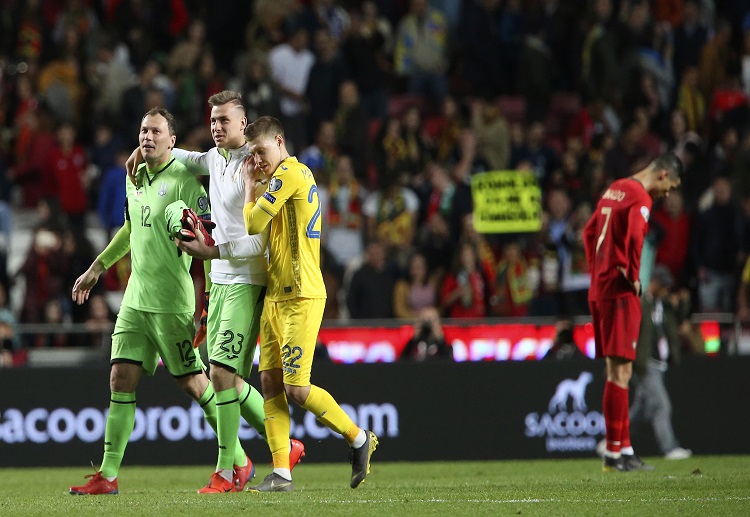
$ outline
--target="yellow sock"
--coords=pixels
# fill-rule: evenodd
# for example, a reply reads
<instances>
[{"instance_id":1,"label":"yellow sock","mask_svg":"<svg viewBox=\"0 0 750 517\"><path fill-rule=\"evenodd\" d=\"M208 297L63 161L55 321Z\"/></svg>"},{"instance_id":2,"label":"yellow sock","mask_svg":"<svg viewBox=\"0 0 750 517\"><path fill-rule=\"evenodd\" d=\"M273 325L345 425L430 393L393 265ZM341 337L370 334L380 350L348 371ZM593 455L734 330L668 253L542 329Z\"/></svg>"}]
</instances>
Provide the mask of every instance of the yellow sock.
<instances>
[{"instance_id":1,"label":"yellow sock","mask_svg":"<svg viewBox=\"0 0 750 517\"><path fill-rule=\"evenodd\" d=\"M289 444L290 420L289 409L286 394L283 392L277 396L265 401L263 407L265 415L264 421L268 444L272 454L274 467L277 468L289 469Z\"/></svg>"},{"instance_id":2,"label":"yellow sock","mask_svg":"<svg viewBox=\"0 0 750 517\"><path fill-rule=\"evenodd\" d=\"M316 415L319 421L331 429L342 435L351 445L359 432L359 428L326 390L311 384L308 397L302 407Z\"/></svg>"}]
</instances>

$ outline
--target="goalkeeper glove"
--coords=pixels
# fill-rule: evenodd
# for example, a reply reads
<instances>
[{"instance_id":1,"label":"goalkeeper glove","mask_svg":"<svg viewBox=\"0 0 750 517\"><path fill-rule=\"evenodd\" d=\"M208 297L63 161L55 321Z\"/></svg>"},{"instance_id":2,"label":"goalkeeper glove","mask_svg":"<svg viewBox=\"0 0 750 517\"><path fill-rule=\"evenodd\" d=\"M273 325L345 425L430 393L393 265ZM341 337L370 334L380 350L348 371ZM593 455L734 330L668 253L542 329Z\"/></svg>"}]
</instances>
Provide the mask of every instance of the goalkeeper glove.
<instances>
[{"instance_id":1,"label":"goalkeeper glove","mask_svg":"<svg viewBox=\"0 0 750 517\"><path fill-rule=\"evenodd\" d=\"M210 233L217 225L208 219L203 219L198 216L192 208L185 208L180 221L182 227L175 236L181 240L187 241L191 241L195 239L198 232L203 234L205 245L214 247L215 243Z\"/></svg>"},{"instance_id":2,"label":"goalkeeper glove","mask_svg":"<svg viewBox=\"0 0 750 517\"><path fill-rule=\"evenodd\" d=\"M201 315L200 320L200 325L194 337L193 344L194 348L198 348L206 339L207 335L207 313L209 305L209 299L210 293L205 291L204 296L204 304Z\"/></svg>"}]
</instances>

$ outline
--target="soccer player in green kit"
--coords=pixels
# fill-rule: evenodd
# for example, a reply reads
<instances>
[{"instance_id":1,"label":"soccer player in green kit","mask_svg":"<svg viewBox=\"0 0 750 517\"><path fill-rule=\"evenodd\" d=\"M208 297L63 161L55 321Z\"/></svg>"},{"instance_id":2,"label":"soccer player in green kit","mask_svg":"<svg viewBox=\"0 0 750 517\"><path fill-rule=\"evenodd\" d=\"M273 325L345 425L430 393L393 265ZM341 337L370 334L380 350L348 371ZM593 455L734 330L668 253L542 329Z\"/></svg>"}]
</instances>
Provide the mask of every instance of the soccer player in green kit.
<instances>
[{"instance_id":1,"label":"soccer player in green kit","mask_svg":"<svg viewBox=\"0 0 750 517\"><path fill-rule=\"evenodd\" d=\"M189 272L191 257L177 248L171 241L183 227L182 220L185 208L191 208L199 215L208 215L210 210L206 192L194 176L172 157L171 151L176 141L173 116L164 108L154 108L143 116L139 136L139 146L145 161L138 169L136 186L127 181L125 223L105 249L75 283L72 292L72 299L79 305L86 300L101 274L130 250L132 262L132 271L123 299L112 338L110 386L111 396L105 431L104 456L100 470L91 476L87 484L69 488L72 495L118 494L117 476L127 443L135 423L135 391L142 374L153 375L160 358L179 386L203 408L206 419L216 431L216 409L214 391L204 371L204 365L193 347L195 302L193 282ZM247 457L237 438L235 449L235 463L243 465Z\"/></svg>"}]
</instances>

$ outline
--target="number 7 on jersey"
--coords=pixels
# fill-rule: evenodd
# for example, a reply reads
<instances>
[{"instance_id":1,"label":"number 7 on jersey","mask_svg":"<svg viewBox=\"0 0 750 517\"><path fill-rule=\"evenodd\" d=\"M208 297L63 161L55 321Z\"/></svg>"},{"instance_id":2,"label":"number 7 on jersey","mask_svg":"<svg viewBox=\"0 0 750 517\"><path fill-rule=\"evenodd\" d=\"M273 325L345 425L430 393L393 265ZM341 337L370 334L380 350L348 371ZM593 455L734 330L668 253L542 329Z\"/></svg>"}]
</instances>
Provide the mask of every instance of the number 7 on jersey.
<instances>
[{"instance_id":1,"label":"number 7 on jersey","mask_svg":"<svg viewBox=\"0 0 750 517\"><path fill-rule=\"evenodd\" d=\"M597 241L596 248L596 252L598 252L604 240L608 227L608 225L612 211L612 207L601 207L601 213L605 216L605 220L599 237Z\"/></svg>"}]
</instances>

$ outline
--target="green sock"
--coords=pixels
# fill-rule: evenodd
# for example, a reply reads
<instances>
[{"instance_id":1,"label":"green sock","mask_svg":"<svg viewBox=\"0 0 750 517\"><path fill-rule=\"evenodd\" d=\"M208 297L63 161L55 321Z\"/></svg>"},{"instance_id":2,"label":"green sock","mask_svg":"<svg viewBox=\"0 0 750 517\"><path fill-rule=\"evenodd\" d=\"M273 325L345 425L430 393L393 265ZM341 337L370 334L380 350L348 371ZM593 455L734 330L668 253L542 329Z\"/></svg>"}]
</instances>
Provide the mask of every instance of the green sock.
<instances>
[{"instance_id":1,"label":"green sock","mask_svg":"<svg viewBox=\"0 0 750 517\"><path fill-rule=\"evenodd\" d=\"M236 389L233 387L229 389L222 391L216 393L217 429L219 452L217 466L218 469L232 469L234 464L236 464L234 451L239 427L240 416L239 403Z\"/></svg>"},{"instance_id":2,"label":"green sock","mask_svg":"<svg viewBox=\"0 0 750 517\"><path fill-rule=\"evenodd\" d=\"M209 383L204 393L198 401L198 403L204 411L204 417L218 437L219 433L217 423L218 420L216 402L215 396L219 394L215 394L212 383ZM237 431L235 431L234 463L240 466L244 466L246 462L246 455L237 436Z\"/></svg>"},{"instance_id":3,"label":"green sock","mask_svg":"<svg viewBox=\"0 0 750 517\"><path fill-rule=\"evenodd\" d=\"M261 394L249 384L245 382L244 387L239 396L240 409L241 415L257 432L261 438L267 441L264 419L265 419L264 406L264 400Z\"/></svg>"},{"instance_id":4,"label":"green sock","mask_svg":"<svg viewBox=\"0 0 750 517\"><path fill-rule=\"evenodd\" d=\"M134 392L111 392L111 397L108 415L106 421L104 447L104 455L100 470L103 477L117 477L127 443L134 427L136 406Z\"/></svg>"}]
</instances>

